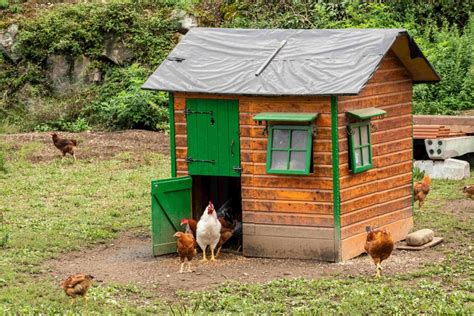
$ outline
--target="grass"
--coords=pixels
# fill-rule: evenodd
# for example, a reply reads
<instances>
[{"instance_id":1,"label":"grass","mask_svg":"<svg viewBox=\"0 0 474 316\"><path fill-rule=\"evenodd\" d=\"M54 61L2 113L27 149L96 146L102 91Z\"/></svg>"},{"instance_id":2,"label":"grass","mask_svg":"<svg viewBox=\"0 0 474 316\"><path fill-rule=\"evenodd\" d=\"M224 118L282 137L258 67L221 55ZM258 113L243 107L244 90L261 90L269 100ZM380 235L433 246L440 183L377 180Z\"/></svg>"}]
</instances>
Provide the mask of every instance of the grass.
<instances>
[{"instance_id":1,"label":"grass","mask_svg":"<svg viewBox=\"0 0 474 316\"><path fill-rule=\"evenodd\" d=\"M151 180L169 175L169 161L167 157L157 154L148 154L144 163L137 165L131 164L128 158L131 154L123 154L113 159L105 161L78 161L73 164L72 159L56 160L50 162L34 164L26 159L35 152L42 149L39 143L26 143L18 151L7 150L6 173L0 172L0 211L3 217L5 230L9 232L8 242L0 250L0 315L6 312L35 313L63 313L69 311L66 299L57 286L57 281L45 276L41 263L62 253L103 242L114 238L119 231L139 230L148 232L150 203L149 186ZM94 287L91 292L91 310L99 312L119 312L134 311L134 304L121 304L123 295L138 296L130 291L124 291L117 286ZM132 301L139 306L141 300L136 298ZM144 307L140 305L140 310L147 311Z\"/></svg>"},{"instance_id":2,"label":"grass","mask_svg":"<svg viewBox=\"0 0 474 316\"><path fill-rule=\"evenodd\" d=\"M70 308L67 299L58 287L58 281L50 276L41 263L62 253L105 242L115 237L121 231L149 232L149 184L152 179L169 177L169 158L156 154L147 154L140 164L131 159L134 153L123 153L107 161L59 160L32 164L28 158L42 148L40 143L26 143L15 151L7 145L2 146L6 172L0 171L0 210L1 214L0 233L7 232L9 237L5 244L0 246L0 313L43 314L75 314L84 312L82 303ZM239 313L402 314L474 314L474 266L472 244L474 229L471 210L466 209L461 189L465 183L474 182L472 177L464 182L433 180L432 189L422 212L416 206L415 221L417 227L430 227L446 239L445 246L436 248L447 258L440 264L428 263L420 270L387 276L380 280L369 277L338 277L309 280L277 280L264 284L243 284L236 282L225 283L210 291L180 292L178 300L169 305L150 291L133 284L126 285L97 283L91 290L88 311L93 314L142 314Z\"/></svg>"}]
</instances>

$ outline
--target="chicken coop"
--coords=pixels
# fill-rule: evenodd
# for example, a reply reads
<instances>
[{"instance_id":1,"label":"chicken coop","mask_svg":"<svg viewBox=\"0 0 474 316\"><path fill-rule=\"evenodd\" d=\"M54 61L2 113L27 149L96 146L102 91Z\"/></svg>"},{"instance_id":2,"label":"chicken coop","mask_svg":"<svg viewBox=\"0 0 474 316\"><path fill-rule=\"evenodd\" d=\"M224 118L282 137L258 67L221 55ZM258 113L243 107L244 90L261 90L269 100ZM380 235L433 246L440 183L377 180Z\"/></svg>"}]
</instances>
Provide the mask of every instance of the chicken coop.
<instances>
[{"instance_id":1,"label":"chicken coop","mask_svg":"<svg viewBox=\"0 0 474 316\"><path fill-rule=\"evenodd\" d=\"M157 255L175 252L174 232L180 229L180 219L188 216L198 220L210 199L216 207L231 199L233 212L241 219L243 228L243 252L244 256L261 257L316 259L335 262L348 259L363 253L367 226L387 229L397 241L403 239L413 227L413 201L412 86L417 83L439 82L440 78L407 32L402 29L276 30L192 28L144 84L143 89L169 92L171 178L152 182L152 213L153 253Z\"/></svg>"}]
</instances>

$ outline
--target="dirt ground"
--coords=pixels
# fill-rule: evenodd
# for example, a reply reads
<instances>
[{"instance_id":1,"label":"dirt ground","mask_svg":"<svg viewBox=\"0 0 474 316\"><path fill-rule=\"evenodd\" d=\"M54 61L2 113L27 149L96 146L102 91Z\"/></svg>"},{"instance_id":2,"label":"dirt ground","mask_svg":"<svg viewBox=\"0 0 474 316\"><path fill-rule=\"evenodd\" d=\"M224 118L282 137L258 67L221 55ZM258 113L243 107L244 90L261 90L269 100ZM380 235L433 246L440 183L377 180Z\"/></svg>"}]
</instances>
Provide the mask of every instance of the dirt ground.
<instances>
[{"instance_id":1,"label":"dirt ground","mask_svg":"<svg viewBox=\"0 0 474 316\"><path fill-rule=\"evenodd\" d=\"M67 133L57 133L64 138L74 138L79 142L76 151L77 159L90 160L105 160L124 152L130 152L137 153L132 157L139 160L144 158L143 153L151 152L169 154L169 136L159 132L154 132L142 130L124 130L126 131L108 132L84 132L75 134ZM41 150L36 150L27 157L33 162L42 162L60 158L62 153L54 146L49 132L36 132L35 133L9 134L0 136L0 139L13 146L13 149L18 149L26 143L31 142L35 142L43 145Z\"/></svg>"},{"instance_id":2,"label":"dirt ground","mask_svg":"<svg viewBox=\"0 0 474 316\"><path fill-rule=\"evenodd\" d=\"M310 260L281 259L247 258L233 251L224 251L216 263L202 263L195 259L192 263L193 273L178 273L180 265L176 254L162 256L154 258L151 253L151 236L140 236L130 233L125 233L113 242L99 247L78 252L66 254L57 259L46 263L46 267L51 275L59 280L71 274L81 272L92 274L104 284L110 283L127 284L133 283L151 290L164 299L174 299L176 290L202 290L216 287L225 281L232 280L248 283L259 283L284 278L317 278L323 276L346 276L371 275L375 273L375 267L369 256L363 255L348 261L336 264ZM433 248L419 252L411 252L395 250L390 259L383 263L384 273L390 274L415 270L427 262L440 262L444 257ZM445 247L442 244L436 247ZM199 253L198 259L202 258Z\"/></svg>"}]
</instances>

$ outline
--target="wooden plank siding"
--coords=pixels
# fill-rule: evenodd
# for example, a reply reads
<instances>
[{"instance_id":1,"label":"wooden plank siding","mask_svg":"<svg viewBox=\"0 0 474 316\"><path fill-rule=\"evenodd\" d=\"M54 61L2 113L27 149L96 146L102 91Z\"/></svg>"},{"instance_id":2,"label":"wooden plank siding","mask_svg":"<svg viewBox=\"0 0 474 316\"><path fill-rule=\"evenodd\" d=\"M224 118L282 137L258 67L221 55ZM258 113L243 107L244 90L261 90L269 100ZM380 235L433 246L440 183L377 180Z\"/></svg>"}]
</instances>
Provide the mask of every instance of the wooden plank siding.
<instances>
[{"instance_id":1,"label":"wooden plank siding","mask_svg":"<svg viewBox=\"0 0 474 316\"><path fill-rule=\"evenodd\" d=\"M239 113L241 164L243 171L241 176L242 212L244 227L244 254L249 256L286 257L297 255L291 249L308 241L307 236L300 236L300 229L311 233L311 246L297 257L334 261L334 231L332 177L331 115L330 110L330 97L270 97L224 96L187 93L174 93L177 171L178 176L187 175L187 166L185 159L187 152L186 121L184 113L187 98L218 98L239 100ZM313 139L313 172L308 176L282 175L268 174L266 170L267 146L268 135L264 131L264 127L253 120L253 116L261 112L316 112L321 113L316 121L317 135ZM270 244L274 244L273 248L265 249ZM281 226L286 227L284 236ZM283 239L289 240L283 243Z\"/></svg>"},{"instance_id":2,"label":"wooden plank siding","mask_svg":"<svg viewBox=\"0 0 474 316\"><path fill-rule=\"evenodd\" d=\"M412 214L412 98L412 82L409 75L404 67L391 51L384 59L379 69L359 95L339 97L338 120L339 125L340 179L341 214L341 237L342 261L351 258L364 252L365 232L365 226L384 227L390 231L396 240L404 238L413 225ZM387 111L385 118L371 120L375 127L371 134L372 138L373 168L367 171L357 174L352 174L349 169L348 139L345 128L347 110L363 108L376 107Z\"/></svg>"}]
</instances>

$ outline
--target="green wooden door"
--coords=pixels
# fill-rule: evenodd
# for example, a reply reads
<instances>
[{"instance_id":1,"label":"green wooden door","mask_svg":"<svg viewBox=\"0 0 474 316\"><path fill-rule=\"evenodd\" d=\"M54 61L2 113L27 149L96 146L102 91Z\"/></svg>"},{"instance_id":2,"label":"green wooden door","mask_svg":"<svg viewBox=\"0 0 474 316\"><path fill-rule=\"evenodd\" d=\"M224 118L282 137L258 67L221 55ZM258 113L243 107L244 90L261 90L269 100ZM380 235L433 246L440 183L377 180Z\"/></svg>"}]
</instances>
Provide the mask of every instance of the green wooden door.
<instances>
[{"instance_id":1,"label":"green wooden door","mask_svg":"<svg viewBox=\"0 0 474 316\"><path fill-rule=\"evenodd\" d=\"M188 154L187 158L188 168L188 174L193 175L226 176L240 177L240 152L238 100L206 99L187 99L185 112L187 123L187 134Z\"/></svg>"},{"instance_id":2,"label":"green wooden door","mask_svg":"<svg viewBox=\"0 0 474 316\"><path fill-rule=\"evenodd\" d=\"M191 177L181 177L179 178L174 178L152 181L151 185L152 205L152 234L153 256L161 255L176 252L176 238L172 236L178 231L181 231L180 222L182 218L191 218L191 195L192 181Z\"/></svg>"}]
</instances>

